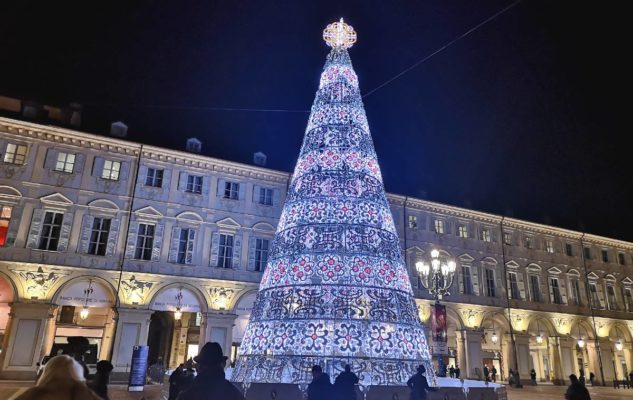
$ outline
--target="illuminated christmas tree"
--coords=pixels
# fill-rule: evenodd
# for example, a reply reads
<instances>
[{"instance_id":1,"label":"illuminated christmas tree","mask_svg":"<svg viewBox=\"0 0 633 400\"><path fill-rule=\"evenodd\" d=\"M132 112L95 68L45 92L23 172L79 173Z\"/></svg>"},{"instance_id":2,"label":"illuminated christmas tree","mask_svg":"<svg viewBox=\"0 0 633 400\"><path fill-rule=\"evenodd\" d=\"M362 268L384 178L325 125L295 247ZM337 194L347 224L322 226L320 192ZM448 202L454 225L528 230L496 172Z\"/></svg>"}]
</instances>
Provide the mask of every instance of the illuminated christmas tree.
<instances>
[{"instance_id":1,"label":"illuminated christmas tree","mask_svg":"<svg viewBox=\"0 0 633 400\"><path fill-rule=\"evenodd\" d=\"M256 300L241 346L232 379L237 382L264 382L305 383L311 380L310 368L317 363L334 378L348 363L366 385L404 385L420 363L425 365L429 376L434 376L429 353L384 187L368 126L357 79L347 50L356 40L356 32L342 21L328 25L323 37L332 49L327 58L307 126L303 143Z\"/></svg>"}]
</instances>

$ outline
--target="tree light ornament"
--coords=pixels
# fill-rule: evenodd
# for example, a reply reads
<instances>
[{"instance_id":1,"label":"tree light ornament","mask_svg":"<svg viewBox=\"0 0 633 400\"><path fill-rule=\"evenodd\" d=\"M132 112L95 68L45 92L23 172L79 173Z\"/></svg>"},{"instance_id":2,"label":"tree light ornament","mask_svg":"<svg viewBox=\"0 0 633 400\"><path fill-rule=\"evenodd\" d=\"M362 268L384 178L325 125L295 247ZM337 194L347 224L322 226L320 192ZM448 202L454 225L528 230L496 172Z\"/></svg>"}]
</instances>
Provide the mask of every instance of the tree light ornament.
<instances>
[{"instance_id":1,"label":"tree light ornament","mask_svg":"<svg viewBox=\"0 0 633 400\"><path fill-rule=\"evenodd\" d=\"M323 38L332 48L326 60L295 169L289 184L286 198L268 260L238 354L232 380L236 382L287 383L305 385L312 381L311 367L319 364L332 378L343 371L347 363L366 384L404 386L419 364L425 365L431 384L436 378L392 215L388 203L362 100L357 78L347 50L356 40L355 31L341 20L325 28Z\"/></svg>"}]
</instances>

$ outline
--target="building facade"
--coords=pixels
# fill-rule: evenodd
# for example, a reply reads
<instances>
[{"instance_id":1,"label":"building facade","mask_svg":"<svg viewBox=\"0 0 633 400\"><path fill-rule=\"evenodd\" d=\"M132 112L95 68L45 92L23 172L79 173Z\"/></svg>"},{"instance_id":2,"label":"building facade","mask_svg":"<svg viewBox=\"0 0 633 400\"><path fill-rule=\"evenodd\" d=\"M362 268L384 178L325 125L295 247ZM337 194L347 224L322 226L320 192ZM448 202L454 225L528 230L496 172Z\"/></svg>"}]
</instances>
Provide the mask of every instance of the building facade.
<instances>
[{"instance_id":1,"label":"building facade","mask_svg":"<svg viewBox=\"0 0 633 400\"><path fill-rule=\"evenodd\" d=\"M196 354L200 345L210 340L219 342L234 361L266 262L290 177L289 173L64 129L0 118L0 379L32 378L41 357L64 347L69 336L86 336L91 344L88 363L110 358L118 374L128 371L134 344L150 345L150 362L160 359L171 368ZM625 242L396 195L388 195L423 321L429 322L432 300L417 278L414 263L428 258L433 247L458 264L450 295L444 299L448 320L448 355L442 356L447 365L459 365L463 377L476 378L485 364L495 365L501 379L507 379L509 368L518 369L524 380L534 368L538 380L562 383L570 373L593 372L598 380L622 379L633 367L633 243Z\"/></svg>"}]
</instances>

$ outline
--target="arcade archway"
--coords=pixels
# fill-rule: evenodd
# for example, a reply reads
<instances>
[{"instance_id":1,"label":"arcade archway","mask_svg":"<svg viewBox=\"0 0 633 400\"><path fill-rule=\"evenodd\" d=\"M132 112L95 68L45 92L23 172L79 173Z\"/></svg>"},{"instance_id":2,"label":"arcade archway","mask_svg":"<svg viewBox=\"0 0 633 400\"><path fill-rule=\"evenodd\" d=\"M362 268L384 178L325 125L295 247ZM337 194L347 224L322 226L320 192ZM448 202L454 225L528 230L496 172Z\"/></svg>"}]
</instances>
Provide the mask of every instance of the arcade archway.
<instances>
[{"instance_id":1,"label":"arcade archway","mask_svg":"<svg viewBox=\"0 0 633 400\"><path fill-rule=\"evenodd\" d=\"M15 296L14 288L10 282L0 273L0 353L2 353L4 349L5 343L6 333L9 321L10 305L14 300Z\"/></svg>"}]
</instances>

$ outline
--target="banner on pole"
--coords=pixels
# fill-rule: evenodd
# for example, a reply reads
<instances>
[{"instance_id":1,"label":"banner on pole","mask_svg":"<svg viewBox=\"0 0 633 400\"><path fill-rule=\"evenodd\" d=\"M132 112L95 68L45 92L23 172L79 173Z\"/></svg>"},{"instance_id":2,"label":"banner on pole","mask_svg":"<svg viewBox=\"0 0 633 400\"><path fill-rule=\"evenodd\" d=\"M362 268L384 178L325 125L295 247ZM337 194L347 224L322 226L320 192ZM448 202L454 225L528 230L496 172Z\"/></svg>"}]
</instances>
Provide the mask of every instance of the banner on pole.
<instances>
[{"instance_id":1,"label":"banner on pole","mask_svg":"<svg viewBox=\"0 0 633 400\"><path fill-rule=\"evenodd\" d=\"M446 307L438 303L432 305L431 316L431 321L433 350L433 354L438 355L448 355L447 336L447 330Z\"/></svg>"}]
</instances>

